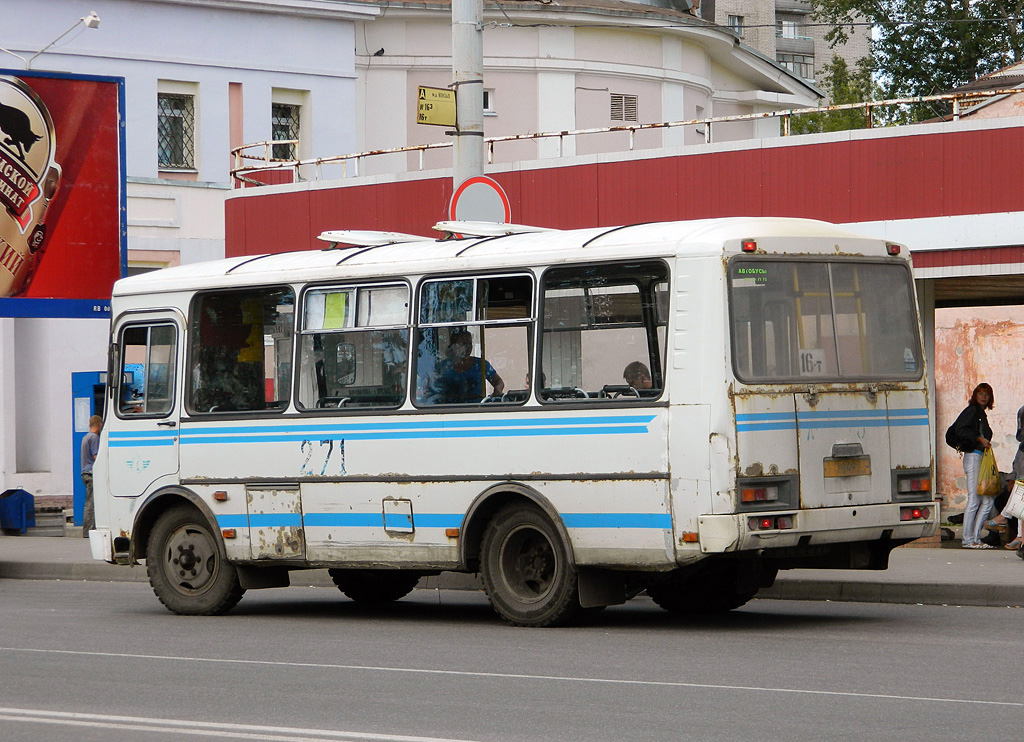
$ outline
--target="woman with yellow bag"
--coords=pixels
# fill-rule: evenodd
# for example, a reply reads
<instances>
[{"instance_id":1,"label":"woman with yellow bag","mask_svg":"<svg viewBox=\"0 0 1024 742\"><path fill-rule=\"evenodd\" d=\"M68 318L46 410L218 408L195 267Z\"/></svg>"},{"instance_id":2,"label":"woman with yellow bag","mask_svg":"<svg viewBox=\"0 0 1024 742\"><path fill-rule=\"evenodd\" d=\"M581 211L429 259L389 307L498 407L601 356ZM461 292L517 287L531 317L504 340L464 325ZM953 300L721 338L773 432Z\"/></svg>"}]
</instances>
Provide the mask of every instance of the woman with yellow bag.
<instances>
[{"instance_id":1,"label":"woman with yellow bag","mask_svg":"<svg viewBox=\"0 0 1024 742\"><path fill-rule=\"evenodd\" d=\"M993 505L994 495L998 493L999 476L991 450L992 431L988 423L986 411L994 408L994 397L992 387L986 383L980 383L974 390L967 406L958 417L953 427L958 438L962 443L959 448L963 453L963 466L966 477L967 503L964 515L962 537L962 548L979 549L993 549L994 547L981 541L980 534ZM986 480L991 478L991 469L995 468L995 488L990 495L979 491L979 476L982 470L983 458L987 455L991 462L986 465Z\"/></svg>"}]
</instances>

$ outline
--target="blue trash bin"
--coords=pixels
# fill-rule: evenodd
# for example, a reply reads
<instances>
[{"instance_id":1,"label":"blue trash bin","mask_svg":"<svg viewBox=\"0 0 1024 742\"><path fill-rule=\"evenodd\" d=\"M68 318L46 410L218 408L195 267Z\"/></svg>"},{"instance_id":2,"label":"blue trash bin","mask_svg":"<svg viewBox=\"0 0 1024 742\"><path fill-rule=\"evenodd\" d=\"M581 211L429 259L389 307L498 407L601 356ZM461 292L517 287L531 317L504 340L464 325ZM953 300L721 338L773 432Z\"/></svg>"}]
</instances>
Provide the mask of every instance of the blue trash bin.
<instances>
[{"instance_id":1,"label":"blue trash bin","mask_svg":"<svg viewBox=\"0 0 1024 742\"><path fill-rule=\"evenodd\" d=\"M27 527L35 527L35 515L34 496L22 489L11 489L0 494L0 529L7 531L18 531L25 535Z\"/></svg>"}]
</instances>

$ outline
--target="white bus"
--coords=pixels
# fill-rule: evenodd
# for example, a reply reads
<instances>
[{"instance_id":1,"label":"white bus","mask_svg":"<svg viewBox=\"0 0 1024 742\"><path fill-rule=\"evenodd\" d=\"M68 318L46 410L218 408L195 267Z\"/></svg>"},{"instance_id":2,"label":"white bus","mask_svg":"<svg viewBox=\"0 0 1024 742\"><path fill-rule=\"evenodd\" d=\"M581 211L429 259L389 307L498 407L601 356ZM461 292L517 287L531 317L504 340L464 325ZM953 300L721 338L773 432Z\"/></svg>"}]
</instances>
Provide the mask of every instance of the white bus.
<instances>
[{"instance_id":1,"label":"white bus","mask_svg":"<svg viewBox=\"0 0 1024 742\"><path fill-rule=\"evenodd\" d=\"M780 568L885 569L891 548L936 532L940 514L932 492L933 453L924 358L908 249L815 221L783 218L732 218L561 231L542 231L436 240L383 233L382 242L186 265L117 281L112 299L111 383L95 478L97 528L90 533L93 556L112 563L145 563L154 592L171 612L216 615L234 607L246 589L287 586L293 570L327 568L340 590L355 601L388 602L408 594L422 577L447 571L478 573L495 612L517 626L566 624L582 612L625 601L643 591L668 611L686 614L737 608L773 581Z\"/></svg>"}]
</instances>

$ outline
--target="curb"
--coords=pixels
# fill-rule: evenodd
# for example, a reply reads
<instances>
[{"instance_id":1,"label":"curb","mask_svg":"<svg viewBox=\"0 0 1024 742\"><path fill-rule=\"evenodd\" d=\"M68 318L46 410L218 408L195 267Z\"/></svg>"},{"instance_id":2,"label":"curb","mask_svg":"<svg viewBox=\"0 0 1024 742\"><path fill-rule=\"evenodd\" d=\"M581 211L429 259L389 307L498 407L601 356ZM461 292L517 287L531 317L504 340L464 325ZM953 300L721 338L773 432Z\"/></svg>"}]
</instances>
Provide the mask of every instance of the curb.
<instances>
[{"instance_id":1,"label":"curb","mask_svg":"<svg viewBox=\"0 0 1024 742\"><path fill-rule=\"evenodd\" d=\"M795 575L789 576L780 575L773 587L760 589L756 599L968 606L1024 607L1024 585L952 583L933 583L880 582L829 580L801 578ZM95 581L149 583L146 567L139 565L129 567L98 562L44 563L0 561L0 579ZM416 589L483 591L478 575L444 571L441 575L424 577ZM318 587L335 587L326 569L298 570L291 574L291 586Z\"/></svg>"}]
</instances>

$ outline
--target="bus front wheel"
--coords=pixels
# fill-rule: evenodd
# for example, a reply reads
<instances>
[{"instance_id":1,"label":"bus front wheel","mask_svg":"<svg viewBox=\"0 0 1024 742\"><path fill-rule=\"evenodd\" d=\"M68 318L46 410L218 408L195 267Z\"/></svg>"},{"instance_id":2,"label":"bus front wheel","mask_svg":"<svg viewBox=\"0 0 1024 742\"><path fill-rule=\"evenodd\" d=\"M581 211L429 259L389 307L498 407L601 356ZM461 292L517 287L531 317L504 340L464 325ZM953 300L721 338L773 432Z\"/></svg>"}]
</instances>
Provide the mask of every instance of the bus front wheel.
<instances>
[{"instance_id":1,"label":"bus front wheel","mask_svg":"<svg viewBox=\"0 0 1024 742\"><path fill-rule=\"evenodd\" d=\"M495 611L507 622L519 626L542 627L568 623L581 612L578 594L578 573L571 561L567 546L549 518L536 507L523 504L514 504L501 508L488 524L482 543L481 576L489 599Z\"/></svg>"},{"instance_id":2,"label":"bus front wheel","mask_svg":"<svg viewBox=\"0 0 1024 742\"><path fill-rule=\"evenodd\" d=\"M183 615L222 615L237 604L244 593L236 569L224 559L216 539L203 516L195 508L177 505L159 516L153 528L147 548L147 570L151 586L159 600L172 612Z\"/></svg>"},{"instance_id":3,"label":"bus front wheel","mask_svg":"<svg viewBox=\"0 0 1024 742\"><path fill-rule=\"evenodd\" d=\"M410 593L420 580L419 573L395 570L366 570L330 569L328 571L333 581L342 593L355 602L373 605L380 605L398 600Z\"/></svg>"}]
</instances>

